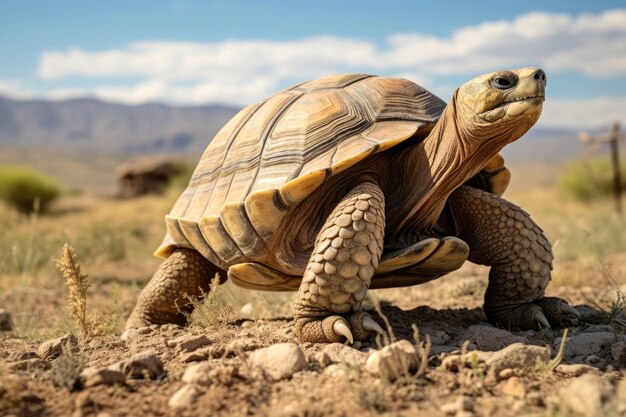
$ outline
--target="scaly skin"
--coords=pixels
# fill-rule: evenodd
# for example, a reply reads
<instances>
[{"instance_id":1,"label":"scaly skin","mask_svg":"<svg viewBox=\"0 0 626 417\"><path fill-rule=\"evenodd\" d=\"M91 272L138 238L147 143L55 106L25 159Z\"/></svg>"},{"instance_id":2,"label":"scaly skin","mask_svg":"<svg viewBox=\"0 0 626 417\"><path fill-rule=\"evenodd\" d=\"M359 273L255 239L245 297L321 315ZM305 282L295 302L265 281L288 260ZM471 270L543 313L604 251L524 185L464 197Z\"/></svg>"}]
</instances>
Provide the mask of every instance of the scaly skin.
<instances>
[{"instance_id":1,"label":"scaly skin","mask_svg":"<svg viewBox=\"0 0 626 417\"><path fill-rule=\"evenodd\" d=\"M548 324L557 325L564 319L576 315L564 300L554 297L544 297L544 291L549 282L553 258L550 244L543 232L526 212L515 205L491 193L463 185L452 193L448 201L455 220L458 236L470 245L469 261L490 266L489 283L485 296L484 305L485 312L490 322L510 328L534 329Z\"/></svg>"},{"instance_id":2,"label":"scaly skin","mask_svg":"<svg viewBox=\"0 0 626 417\"><path fill-rule=\"evenodd\" d=\"M161 324L172 323L182 325L186 324L187 316L192 310L189 299L199 299L209 291L209 286L215 274L222 272L195 250L180 248L174 251L161 265L150 281L142 291L135 307L126 324L126 329L147 326L153 324Z\"/></svg>"},{"instance_id":3,"label":"scaly skin","mask_svg":"<svg viewBox=\"0 0 626 417\"><path fill-rule=\"evenodd\" d=\"M315 245L300 287L295 305L295 333L299 340L320 343L340 341L344 337L351 339L362 340L367 337L373 321L367 314L359 310L381 256L383 245L385 220L384 197L379 187L371 182L363 182L346 195L335 208L318 234ZM344 332L337 329L343 326Z\"/></svg>"}]
</instances>

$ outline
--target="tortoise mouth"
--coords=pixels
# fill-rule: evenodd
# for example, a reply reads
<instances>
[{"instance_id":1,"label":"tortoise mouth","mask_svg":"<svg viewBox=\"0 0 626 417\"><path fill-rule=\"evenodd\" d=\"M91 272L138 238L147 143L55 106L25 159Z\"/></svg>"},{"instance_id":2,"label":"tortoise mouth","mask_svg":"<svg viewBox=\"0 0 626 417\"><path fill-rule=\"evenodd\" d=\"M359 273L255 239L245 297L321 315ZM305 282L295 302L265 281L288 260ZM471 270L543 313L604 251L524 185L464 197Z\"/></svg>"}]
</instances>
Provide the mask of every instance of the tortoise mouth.
<instances>
[{"instance_id":1,"label":"tortoise mouth","mask_svg":"<svg viewBox=\"0 0 626 417\"><path fill-rule=\"evenodd\" d=\"M539 101L535 99L541 99L541 102L545 101L545 96L540 94L536 95L530 95L517 98L510 99L505 101L498 106L496 107L501 107L511 103L517 102L528 101Z\"/></svg>"}]
</instances>

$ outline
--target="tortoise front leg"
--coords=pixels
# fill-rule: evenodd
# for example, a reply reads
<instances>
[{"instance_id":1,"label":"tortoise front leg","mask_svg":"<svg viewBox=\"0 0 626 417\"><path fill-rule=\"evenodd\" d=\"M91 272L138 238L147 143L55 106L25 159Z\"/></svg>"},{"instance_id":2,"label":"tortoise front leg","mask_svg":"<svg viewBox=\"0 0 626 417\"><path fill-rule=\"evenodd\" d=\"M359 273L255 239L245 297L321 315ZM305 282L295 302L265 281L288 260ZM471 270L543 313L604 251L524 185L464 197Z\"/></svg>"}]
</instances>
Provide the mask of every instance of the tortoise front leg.
<instances>
[{"instance_id":1,"label":"tortoise front leg","mask_svg":"<svg viewBox=\"0 0 626 417\"><path fill-rule=\"evenodd\" d=\"M488 287L485 295L484 310L489 320L494 324L525 329L548 328L552 325L557 325L566 319L580 316L566 301L556 297L544 297L544 291L550 281L553 257L550 244L540 227L519 207L491 193L470 187L463 186L452 193L448 200L453 214L459 237L469 244L470 249L469 260L475 263L491 266Z\"/></svg>"},{"instance_id":2,"label":"tortoise front leg","mask_svg":"<svg viewBox=\"0 0 626 417\"><path fill-rule=\"evenodd\" d=\"M174 251L161 265L153 277L140 294L137 303L126 324L126 329L147 326L153 324L161 324L172 323L182 325L186 324L187 318L193 308L189 298L199 299L208 292L211 281L220 270L211 263L195 250L180 248Z\"/></svg>"},{"instance_id":3,"label":"tortoise front leg","mask_svg":"<svg viewBox=\"0 0 626 417\"><path fill-rule=\"evenodd\" d=\"M360 310L361 303L365 297L382 252L385 222L384 197L378 185L371 182L363 182L347 194L339 203L330 215L316 238L315 246L299 289L294 315L296 335L301 342L338 342L344 337L351 342L365 339L371 330L382 333L382 328L366 313Z\"/></svg>"}]
</instances>

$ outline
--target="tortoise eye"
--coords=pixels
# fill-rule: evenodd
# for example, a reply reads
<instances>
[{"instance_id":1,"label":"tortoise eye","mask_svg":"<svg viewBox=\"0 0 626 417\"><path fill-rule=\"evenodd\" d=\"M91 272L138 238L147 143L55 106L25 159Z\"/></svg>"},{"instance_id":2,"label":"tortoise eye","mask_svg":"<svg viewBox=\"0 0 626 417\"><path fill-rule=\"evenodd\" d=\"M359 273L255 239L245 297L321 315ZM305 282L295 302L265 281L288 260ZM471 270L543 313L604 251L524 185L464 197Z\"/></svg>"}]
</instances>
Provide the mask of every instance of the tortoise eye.
<instances>
[{"instance_id":1,"label":"tortoise eye","mask_svg":"<svg viewBox=\"0 0 626 417\"><path fill-rule=\"evenodd\" d=\"M515 84L515 80L511 77L508 77L503 75L499 75L495 77L494 77L491 83L493 87L499 89L503 90L507 89L511 87Z\"/></svg>"}]
</instances>

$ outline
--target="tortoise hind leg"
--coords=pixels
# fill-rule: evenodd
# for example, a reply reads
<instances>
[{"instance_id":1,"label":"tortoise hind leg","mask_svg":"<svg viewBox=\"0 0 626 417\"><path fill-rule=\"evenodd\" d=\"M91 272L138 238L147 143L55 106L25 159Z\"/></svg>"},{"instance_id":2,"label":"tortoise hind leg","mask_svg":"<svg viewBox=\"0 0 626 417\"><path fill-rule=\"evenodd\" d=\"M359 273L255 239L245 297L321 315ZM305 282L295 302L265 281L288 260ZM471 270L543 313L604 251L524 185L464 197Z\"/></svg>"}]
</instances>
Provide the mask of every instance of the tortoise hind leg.
<instances>
[{"instance_id":1,"label":"tortoise hind leg","mask_svg":"<svg viewBox=\"0 0 626 417\"><path fill-rule=\"evenodd\" d=\"M347 194L335 208L318 234L313 251L299 289L294 315L296 335L301 342L314 342L319 343L338 342L344 337L351 342L365 339L371 330L382 333L382 329L367 313L360 311L360 307L369 287L382 252L384 227L384 198L379 186L371 182L363 182Z\"/></svg>"},{"instance_id":2,"label":"tortoise hind leg","mask_svg":"<svg viewBox=\"0 0 626 417\"><path fill-rule=\"evenodd\" d=\"M566 301L556 297L545 297L544 292L549 282L552 265L552 254L550 244L539 227L531 219L529 215L515 205L493 194L469 187L463 186L453 192L448 200L459 228L459 236L470 245L470 261L490 266L489 283L485 296L484 309L488 318L492 323L514 328L533 329L540 327L548 328L552 325L558 325L565 320L575 319L580 315Z\"/></svg>"},{"instance_id":3,"label":"tortoise hind leg","mask_svg":"<svg viewBox=\"0 0 626 417\"><path fill-rule=\"evenodd\" d=\"M203 257L200 253L191 249L179 248L174 251L161 265L150 281L139 295L137 303L126 324L126 329L147 326L153 324L161 324L172 323L182 325L186 324L188 315L192 312L193 307L189 299L199 299L208 292L211 281L216 274L223 272Z\"/></svg>"}]
</instances>

